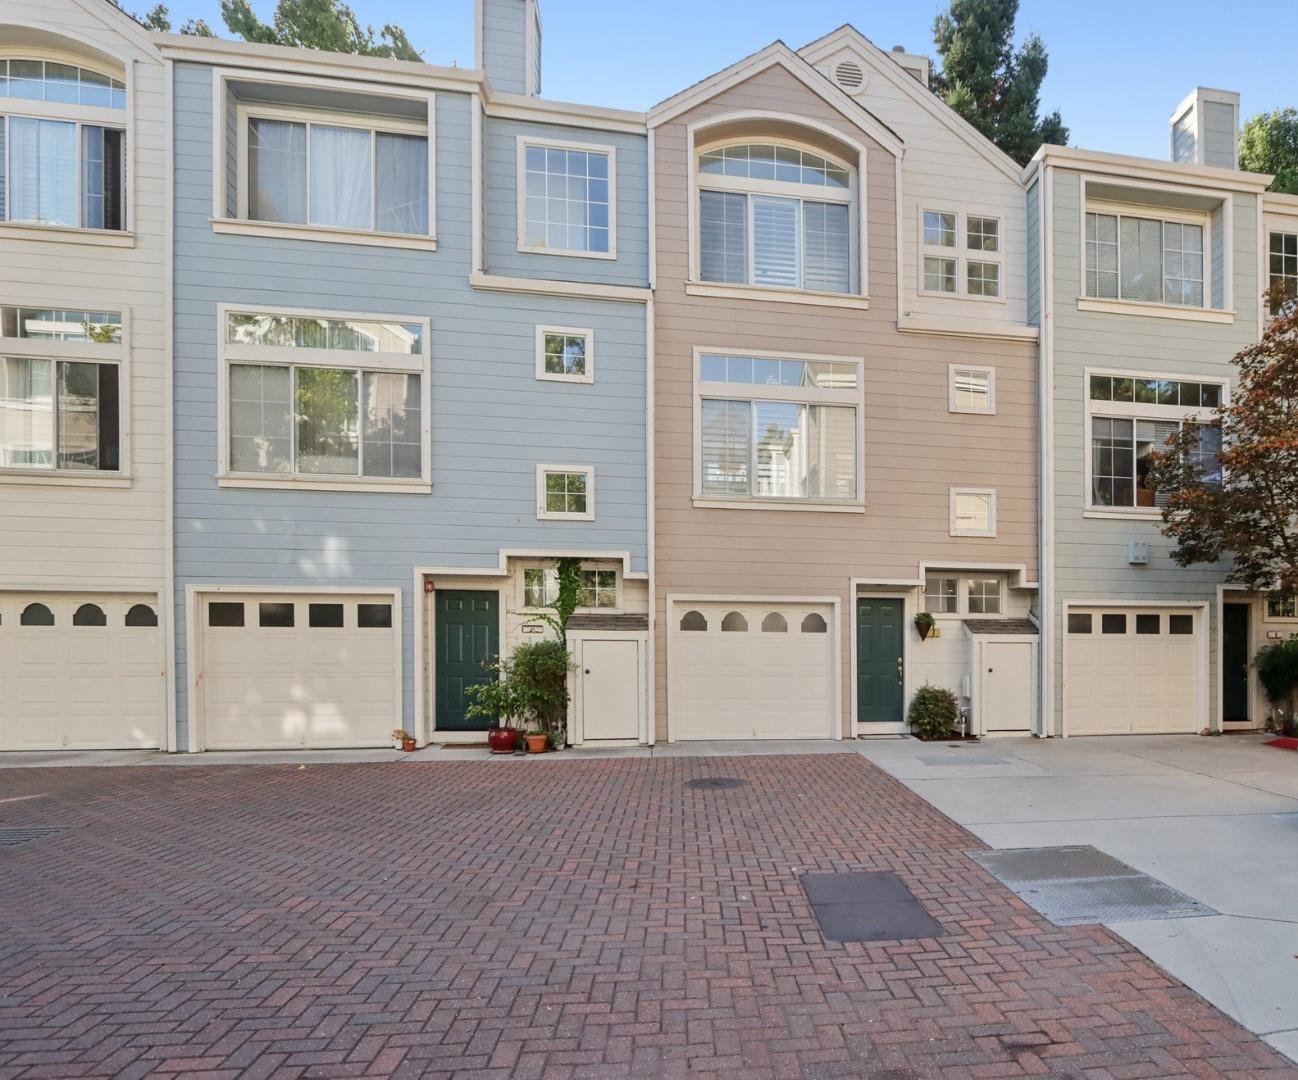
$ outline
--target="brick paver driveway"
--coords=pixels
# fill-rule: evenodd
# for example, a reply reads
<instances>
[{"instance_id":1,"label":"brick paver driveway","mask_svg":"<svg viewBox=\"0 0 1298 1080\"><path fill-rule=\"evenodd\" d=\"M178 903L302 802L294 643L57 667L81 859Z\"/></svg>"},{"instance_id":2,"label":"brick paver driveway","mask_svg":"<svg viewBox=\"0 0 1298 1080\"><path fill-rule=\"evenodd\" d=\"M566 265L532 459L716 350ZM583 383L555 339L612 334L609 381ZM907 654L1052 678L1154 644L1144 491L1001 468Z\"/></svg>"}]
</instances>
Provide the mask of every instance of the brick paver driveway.
<instances>
[{"instance_id":1,"label":"brick paver driveway","mask_svg":"<svg viewBox=\"0 0 1298 1080\"><path fill-rule=\"evenodd\" d=\"M0 772L0 826L59 825L67 830L0 850L0 1077L187 1075L229 1076L646 1077L699 1074L752 1077L1000 1077L1047 1075L1092 1078L1298 1075L1293 1067L1102 928L1053 928L966 858L979 842L855 754L828 756L442 764L28 770ZM805 870L888 869L900 873L948 932L939 939L875 945L825 943L797 882ZM687 778L725 774L745 778L747 787L726 791L684 789Z\"/></svg>"}]
</instances>

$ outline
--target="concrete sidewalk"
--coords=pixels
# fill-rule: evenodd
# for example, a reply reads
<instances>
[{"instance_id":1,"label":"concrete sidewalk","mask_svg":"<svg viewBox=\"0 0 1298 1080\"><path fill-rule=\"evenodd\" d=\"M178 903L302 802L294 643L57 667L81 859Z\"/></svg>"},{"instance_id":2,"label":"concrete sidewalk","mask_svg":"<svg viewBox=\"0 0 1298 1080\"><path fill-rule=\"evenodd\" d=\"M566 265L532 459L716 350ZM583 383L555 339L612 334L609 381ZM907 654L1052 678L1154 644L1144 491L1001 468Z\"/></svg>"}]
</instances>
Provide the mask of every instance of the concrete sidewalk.
<instances>
[{"instance_id":1,"label":"concrete sidewalk","mask_svg":"<svg viewBox=\"0 0 1298 1080\"><path fill-rule=\"evenodd\" d=\"M914 741L856 743L863 754L996 849L1089 844L1201 901L1221 914L1197 918L1115 923L1109 926L1160 965L1292 1059L1298 1054L1298 754L1265 747L1266 736L1240 735L1211 738L1192 736L988 740L980 744L927 744Z\"/></svg>"}]
</instances>

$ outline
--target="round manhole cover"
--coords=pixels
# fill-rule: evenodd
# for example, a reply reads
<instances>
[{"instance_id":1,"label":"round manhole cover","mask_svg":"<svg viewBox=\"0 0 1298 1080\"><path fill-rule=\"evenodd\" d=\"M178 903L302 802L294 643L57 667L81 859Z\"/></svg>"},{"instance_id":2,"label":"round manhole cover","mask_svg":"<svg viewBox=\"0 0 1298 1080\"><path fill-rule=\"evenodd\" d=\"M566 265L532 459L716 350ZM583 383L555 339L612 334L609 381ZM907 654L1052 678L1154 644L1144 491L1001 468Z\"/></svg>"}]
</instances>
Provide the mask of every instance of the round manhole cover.
<instances>
[{"instance_id":1,"label":"round manhole cover","mask_svg":"<svg viewBox=\"0 0 1298 1080\"><path fill-rule=\"evenodd\" d=\"M685 787L697 790L728 790L746 786L746 781L738 778L718 776L694 779L687 781Z\"/></svg>"}]
</instances>

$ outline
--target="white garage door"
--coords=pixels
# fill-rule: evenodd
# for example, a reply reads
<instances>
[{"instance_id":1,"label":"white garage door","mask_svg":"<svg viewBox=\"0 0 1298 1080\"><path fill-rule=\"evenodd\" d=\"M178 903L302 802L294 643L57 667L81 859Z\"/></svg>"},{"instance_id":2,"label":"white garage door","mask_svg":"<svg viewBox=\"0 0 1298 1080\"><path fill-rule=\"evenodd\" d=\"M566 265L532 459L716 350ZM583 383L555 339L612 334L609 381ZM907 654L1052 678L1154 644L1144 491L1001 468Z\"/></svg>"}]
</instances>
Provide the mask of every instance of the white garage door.
<instances>
[{"instance_id":1,"label":"white garage door","mask_svg":"<svg viewBox=\"0 0 1298 1080\"><path fill-rule=\"evenodd\" d=\"M1066 622L1067 654L1064 691L1068 734L1091 735L1197 732L1201 728L1200 613L1180 610L1114 608L1070 609Z\"/></svg>"},{"instance_id":2,"label":"white garage door","mask_svg":"<svg viewBox=\"0 0 1298 1080\"><path fill-rule=\"evenodd\" d=\"M838 720L834 708L834 658L837 638L830 605L784 603L776 599L766 603L674 602L669 617L670 727L673 739L831 738Z\"/></svg>"},{"instance_id":3,"label":"white garage door","mask_svg":"<svg viewBox=\"0 0 1298 1080\"><path fill-rule=\"evenodd\" d=\"M48 593L0 593L0 750L159 748L165 723L165 685L157 597L145 595Z\"/></svg>"},{"instance_id":4,"label":"white garage door","mask_svg":"<svg viewBox=\"0 0 1298 1080\"><path fill-rule=\"evenodd\" d=\"M391 594L361 595L242 595L205 593L199 605L203 656L202 684L204 745L207 749L247 749L361 747L390 745L390 731L402 725L397 675L397 620Z\"/></svg>"}]
</instances>

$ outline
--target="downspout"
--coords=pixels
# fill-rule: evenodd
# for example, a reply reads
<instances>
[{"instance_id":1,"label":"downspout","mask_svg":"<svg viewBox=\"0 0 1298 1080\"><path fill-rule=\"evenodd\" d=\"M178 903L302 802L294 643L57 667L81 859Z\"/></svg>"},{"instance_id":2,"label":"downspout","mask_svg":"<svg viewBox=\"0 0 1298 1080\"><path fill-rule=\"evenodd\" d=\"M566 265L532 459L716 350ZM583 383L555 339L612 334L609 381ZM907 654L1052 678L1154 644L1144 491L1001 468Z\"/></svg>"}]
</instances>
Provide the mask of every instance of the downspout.
<instances>
[{"instance_id":1,"label":"downspout","mask_svg":"<svg viewBox=\"0 0 1298 1080\"><path fill-rule=\"evenodd\" d=\"M1040 676L1041 704L1038 736L1047 738L1056 735L1055 701L1057 680L1055 665L1056 642L1059 619L1056 609L1054 573L1055 529L1053 330L1054 323L1053 242L1053 167L1046 162L1041 171L1039 205L1041 320L1039 339L1039 493L1039 587L1041 622Z\"/></svg>"}]
</instances>

